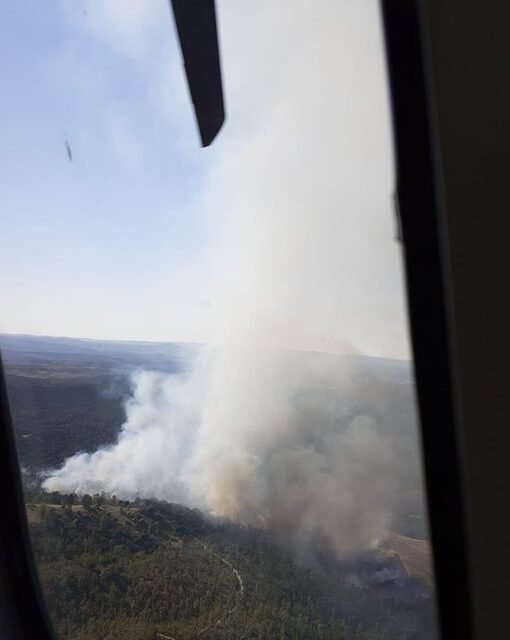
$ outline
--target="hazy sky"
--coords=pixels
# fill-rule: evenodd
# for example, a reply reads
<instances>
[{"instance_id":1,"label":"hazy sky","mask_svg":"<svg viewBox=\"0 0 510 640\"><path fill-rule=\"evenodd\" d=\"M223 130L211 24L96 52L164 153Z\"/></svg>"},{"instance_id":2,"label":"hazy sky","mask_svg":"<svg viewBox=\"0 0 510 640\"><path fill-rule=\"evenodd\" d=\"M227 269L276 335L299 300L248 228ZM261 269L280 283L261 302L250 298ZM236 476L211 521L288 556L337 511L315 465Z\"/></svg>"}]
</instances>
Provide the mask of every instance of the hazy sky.
<instances>
[{"instance_id":1,"label":"hazy sky","mask_svg":"<svg viewBox=\"0 0 510 640\"><path fill-rule=\"evenodd\" d=\"M221 320L248 309L246 322L276 317L274 335L291 335L290 346L340 350L342 340L365 352L404 357L408 354L399 248L396 242L392 206L393 174L389 120L378 4L375 0L322 0L316 4L299 0L218 1L228 122L211 148L200 149L167 0L4 0L0 6L0 73L2 80L0 155L0 331L103 338L157 340L230 340L229 325ZM292 330L293 320L302 313L307 317L305 333ZM67 160L66 139L72 149L73 161ZM252 294L257 303L244 304ZM331 336L331 325L342 328Z\"/></svg>"}]
</instances>

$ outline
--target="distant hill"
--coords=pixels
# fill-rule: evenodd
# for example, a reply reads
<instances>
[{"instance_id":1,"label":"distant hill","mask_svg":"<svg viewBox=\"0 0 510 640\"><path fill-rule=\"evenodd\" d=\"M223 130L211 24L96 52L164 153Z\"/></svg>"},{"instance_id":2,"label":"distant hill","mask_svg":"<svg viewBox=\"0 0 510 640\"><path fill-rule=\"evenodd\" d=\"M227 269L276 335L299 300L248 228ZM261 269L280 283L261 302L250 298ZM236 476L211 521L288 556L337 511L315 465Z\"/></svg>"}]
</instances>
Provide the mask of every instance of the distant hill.
<instances>
[{"instance_id":1,"label":"distant hill","mask_svg":"<svg viewBox=\"0 0 510 640\"><path fill-rule=\"evenodd\" d=\"M92 339L38 336L13 334L0 334L0 350L5 363L34 363L44 361L60 362L64 361L71 365L89 361L128 366L156 366L165 369L175 370L178 366L186 366L197 354L202 346L192 343L180 343L96 340Z\"/></svg>"},{"instance_id":2,"label":"distant hill","mask_svg":"<svg viewBox=\"0 0 510 640\"><path fill-rule=\"evenodd\" d=\"M24 362L51 361L56 362L64 360L71 364L81 361L107 361L132 365L157 366L165 369L189 365L203 349L204 345L197 343L126 341L118 341L61 337L55 337L0 333L0 349L4 361L15 363ZM322 362L355 361L366 370L391 378L404 384L411 383L412 377L410 362L406 360L399 360L356 354L332 354L321 352L295 352L299 357Z\"/></svg>"}]
</instances>

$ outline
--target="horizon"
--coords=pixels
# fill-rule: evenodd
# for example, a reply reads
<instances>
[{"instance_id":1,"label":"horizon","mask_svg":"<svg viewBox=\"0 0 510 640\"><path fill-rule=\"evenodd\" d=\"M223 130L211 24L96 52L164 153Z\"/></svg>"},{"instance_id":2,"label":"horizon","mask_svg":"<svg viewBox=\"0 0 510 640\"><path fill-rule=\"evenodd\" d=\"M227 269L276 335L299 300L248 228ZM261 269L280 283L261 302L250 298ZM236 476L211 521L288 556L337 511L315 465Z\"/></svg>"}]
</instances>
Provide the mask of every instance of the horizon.
<instances>
[{"instance_id":1,"label":"horizon","mask_svg":"<svg viewBox=\"0 0 510 640\"><path fill-rule=\"evenodd\" d=\"M182 345L204 347L227 347L231 348L233 345L226 343L206 343L193 341L167 340L148 340L126 339L92 338L81 336L36 334L9 332L0 332L0 356L2 351L1 337L29 338L89 342L99 342L121 344L154 345ZM299 353L306 353L311 354L315 353L323 355L340 356L358 357L406 363L412 364L412 358L401 358L376 355L368 353L348 351L340 352L297 349L289 348L287 349L283 348L282 351L289 351Z\"/></svg>"}]
</instances>

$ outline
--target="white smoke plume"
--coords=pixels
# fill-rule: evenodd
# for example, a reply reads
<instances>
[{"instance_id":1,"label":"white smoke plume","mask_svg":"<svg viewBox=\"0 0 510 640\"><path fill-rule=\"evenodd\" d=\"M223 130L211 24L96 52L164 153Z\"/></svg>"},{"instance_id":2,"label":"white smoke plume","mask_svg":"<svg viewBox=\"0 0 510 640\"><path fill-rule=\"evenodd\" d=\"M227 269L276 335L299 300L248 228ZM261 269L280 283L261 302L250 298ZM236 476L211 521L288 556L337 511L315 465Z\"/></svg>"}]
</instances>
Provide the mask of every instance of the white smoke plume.
<instances>
[{"instance_id":1,"label":"white smoke plume","mask_svg":"<svg viewBox=\"0 0 510 640\"><path fill-rule=\"evenodd\" d=\"M213 514L253 524L266 524L299 549L312 539L321 541L339 553L368 545L385 527L403 477L401 435L410 432L415 446L413 410L392 415L398 404L390 385L367 378L356 355L333 357L305 352L352 353L404 357L408 355L399 249L395 241L391 207L392 161L382 41L376 0L268 2L219 2L219 13L229 120L209 154L212 170L199 202L210 224L216 264L209 286L210 343L225 345L208 351L188 375L170 376L155 372L140 372L134 375L134 393L126 408L127 418L116 445L92 454L76 454L44 481L46 489L85 492L107 491L122 496L157 497L198 506ZM412 480L419 485L419 468L415 466Z\"/></svg>"},{"instance_id":2,"label":"white smoke plume","mask_svg":"<svg viewBox=\"0 0 510 640\"><path fill-rule=\"evenodd\" d=\"M359 356L333 356L286 351L263 351L238 347L217 349L206 355L190 374L174 375L144 371L133 376L134 392L126 407L127 419L116 444L91 454L81 453L69 459L44 482L45 489L89 493L108 491L121 497L151 497L180 502L205 509L208 513L257 526L269 526L282 540L304 553L311 541L341 553L368 546L388 526L391 513L401 497L404 482L419 487L418 467L410 473L402 464L403 457L413 451L414 423L407 386L405 391L393 380L380 379ZM406 410L399 406L403 398Z\"/></svg>"}]
</instances>

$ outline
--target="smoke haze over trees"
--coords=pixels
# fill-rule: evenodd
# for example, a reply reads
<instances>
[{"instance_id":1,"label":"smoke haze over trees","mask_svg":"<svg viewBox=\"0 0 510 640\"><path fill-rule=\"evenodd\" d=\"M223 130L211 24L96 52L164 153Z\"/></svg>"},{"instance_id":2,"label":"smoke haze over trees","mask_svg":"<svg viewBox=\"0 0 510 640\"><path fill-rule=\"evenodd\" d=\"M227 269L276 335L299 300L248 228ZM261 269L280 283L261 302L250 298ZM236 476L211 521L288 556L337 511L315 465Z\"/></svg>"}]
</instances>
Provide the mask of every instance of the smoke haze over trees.
<instances>
[{"instance_id":1,"label":"smoke haze over trees","mask_svg":"<svg viewBox=\"0 0 510 640\"><path fill-rule=\"evenodd\" d=\"M121 497L153 497L197 506L214 515L273 529L285 544L293 546L300 555L321 547L343 554L366 547L382 536L403 509L422 514L421 473L409 366L404 363L357 357L283 352L270 354L243 352L243 368L234 368L240 357L226 348L205 355L191 372L178 375L145 370L133 376L134 392L126 404L127 419L116 442L93 453L78 453L43 481L46 489L91 494L106 491Z\"/></svg>"}]
</instances>

